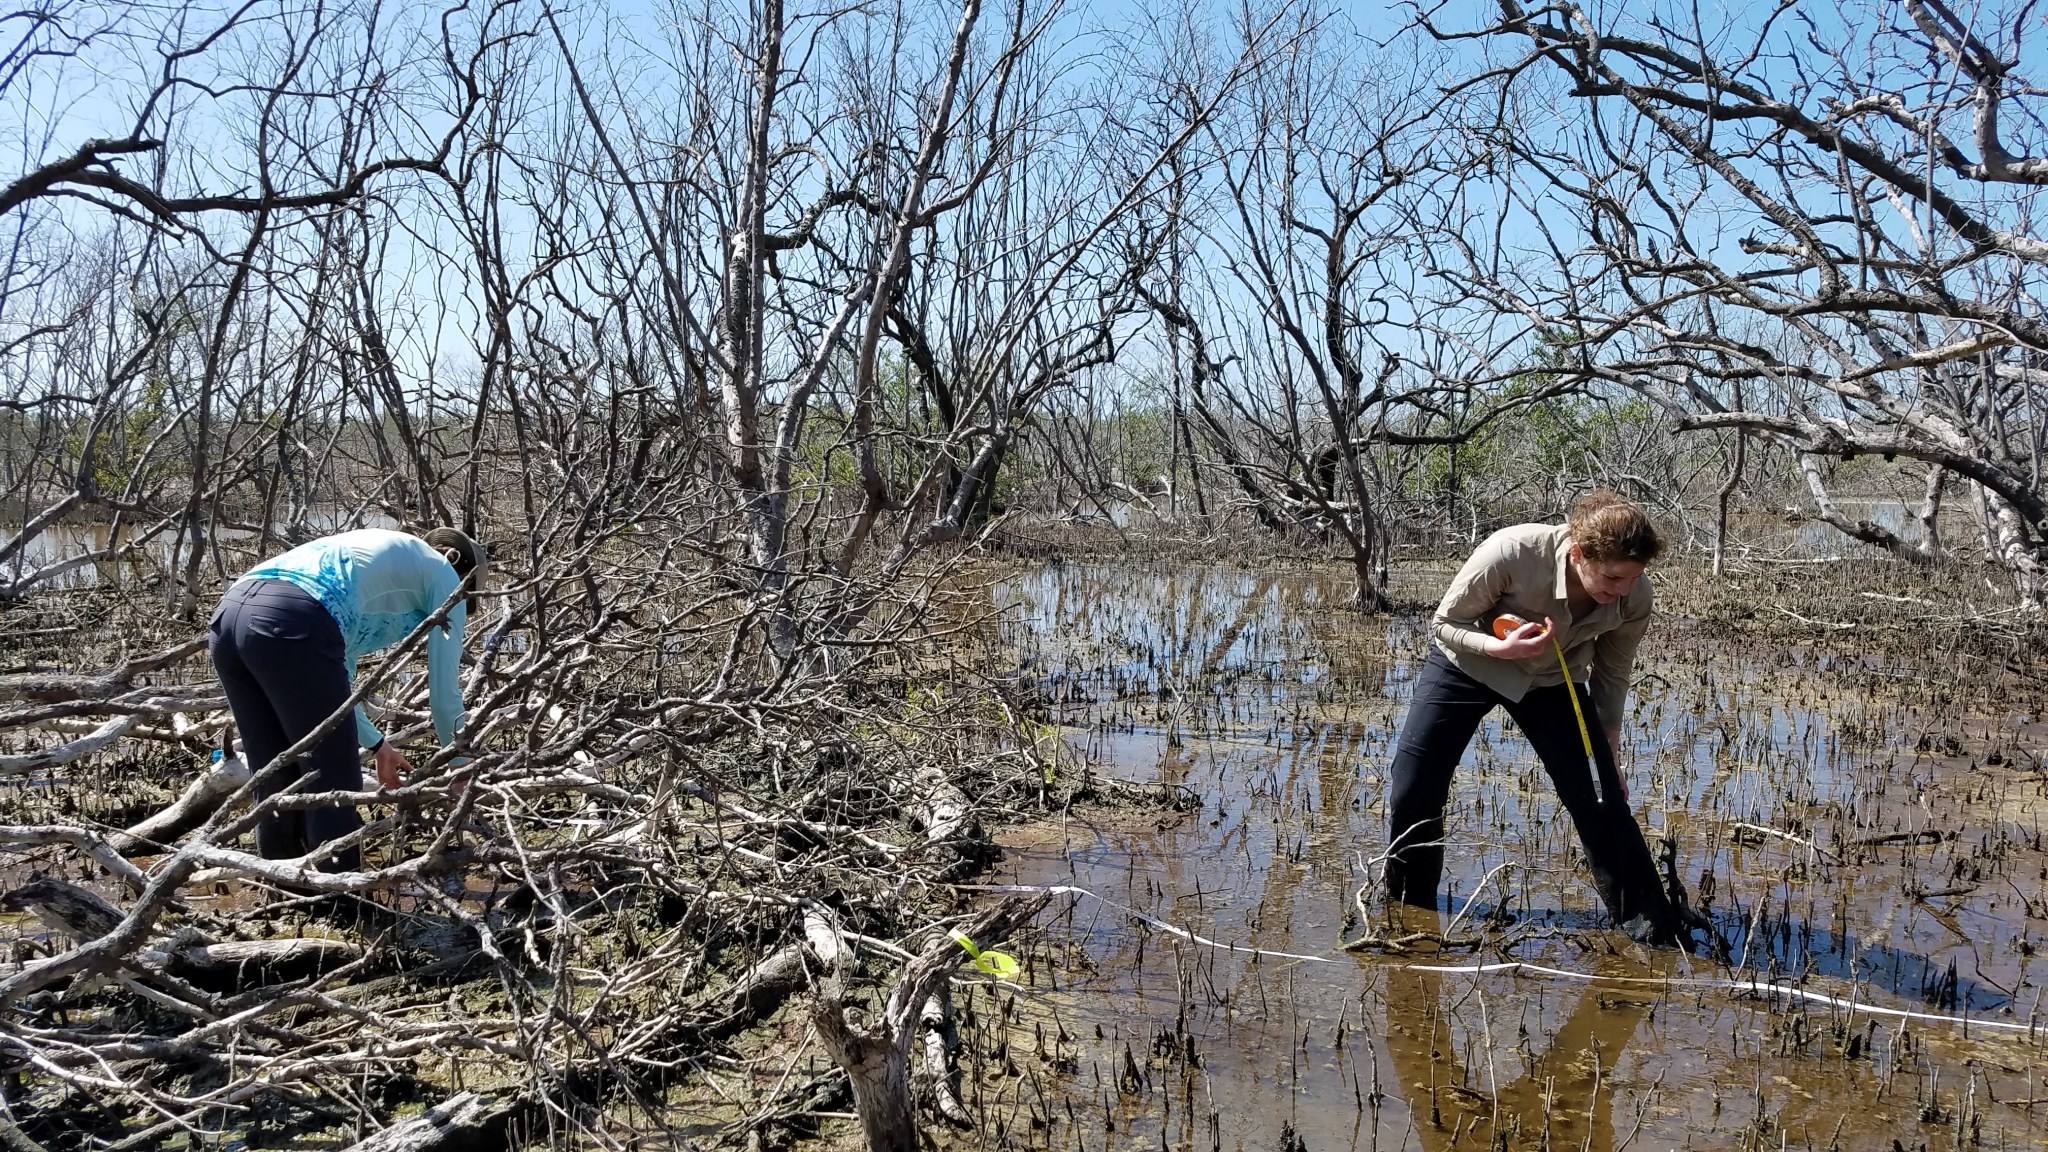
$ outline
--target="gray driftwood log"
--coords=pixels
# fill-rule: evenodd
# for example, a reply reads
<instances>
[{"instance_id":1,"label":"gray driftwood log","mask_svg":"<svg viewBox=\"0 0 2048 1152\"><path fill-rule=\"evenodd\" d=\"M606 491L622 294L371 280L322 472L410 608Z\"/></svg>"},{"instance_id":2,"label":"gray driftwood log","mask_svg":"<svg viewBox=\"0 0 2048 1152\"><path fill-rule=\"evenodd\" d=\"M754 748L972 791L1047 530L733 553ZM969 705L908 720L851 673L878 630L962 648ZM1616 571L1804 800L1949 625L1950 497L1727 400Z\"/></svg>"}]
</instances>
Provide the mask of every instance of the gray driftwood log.
<instances>
[{"instance_id":1,"label":"gray driftwood log","mask_svg":"<svg viewBox=\"0 0 2048 1152\"><path fill-rule=\"evenodd\" d=\"M351 1146L344 1152L455 1152L459 1150L506 1147L504 1130L512 1116L524 1106L518 1099L486 1096L465 1090L428 1109L424 1114L393 1125Z\"/></svg>"},{"instance_id":2,"label":"gray driftwood log","mask_svg":"<svg viewBox=\"0 0 2048 1152\"><path fill-rule=\"evenodd\" d=\"M184 835L205 823L228 797L249 780L250 773L241 756L228 756L213 764L187 787L176 802L154 815L108 838L116 850L125 856L143 855L163 851Z\"/></svg>"}]
</instances>

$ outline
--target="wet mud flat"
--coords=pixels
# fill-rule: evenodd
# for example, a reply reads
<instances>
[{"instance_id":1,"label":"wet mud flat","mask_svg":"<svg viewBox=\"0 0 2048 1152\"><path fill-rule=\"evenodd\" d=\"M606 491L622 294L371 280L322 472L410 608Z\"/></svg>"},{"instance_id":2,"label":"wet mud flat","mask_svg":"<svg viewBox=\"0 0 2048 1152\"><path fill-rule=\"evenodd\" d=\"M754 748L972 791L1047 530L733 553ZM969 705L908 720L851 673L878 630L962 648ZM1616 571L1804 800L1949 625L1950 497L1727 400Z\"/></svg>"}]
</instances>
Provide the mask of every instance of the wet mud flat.
<instances>
[{"instance_id":1,"label":"wet mud flat","mask_svg":"<svg viewBox=\"0 0 2048 1152\"><path fill-rule=\"evenodd\" d=\"M1349 585L1323 572L1053 565L1018 573L1001 586L1007 640L1050 707L1073 760L1183 798L1186 812L1075 811L1008 832L1002 882L1070 887L1064 911L1027 950L1023 988L991 991L1022 1086L972 1145L1059 1148L2038 1148L2048 1141L2048 1019L2041 948L2048 926L2044 681L2021 631L1954 597L1794 569L1717 583L1696 572L1660 573L1660 616L1640 656L1627 731L1633 808L1728 945L1721 955L1647 951L1605 927L1570 829L1526 743L1497 713L1461 763L1449 816L1448 915L1394 918L1358 896L1385 844L1386 771L1411 680L1426 655L1426 611L1371 617L1342 609ZM1364 933L1395 940L1430 932L1475 946L1343 949ZM1423 570L1402 590L1419 604L1448 574Z\"/></svg>"}]
</instances>

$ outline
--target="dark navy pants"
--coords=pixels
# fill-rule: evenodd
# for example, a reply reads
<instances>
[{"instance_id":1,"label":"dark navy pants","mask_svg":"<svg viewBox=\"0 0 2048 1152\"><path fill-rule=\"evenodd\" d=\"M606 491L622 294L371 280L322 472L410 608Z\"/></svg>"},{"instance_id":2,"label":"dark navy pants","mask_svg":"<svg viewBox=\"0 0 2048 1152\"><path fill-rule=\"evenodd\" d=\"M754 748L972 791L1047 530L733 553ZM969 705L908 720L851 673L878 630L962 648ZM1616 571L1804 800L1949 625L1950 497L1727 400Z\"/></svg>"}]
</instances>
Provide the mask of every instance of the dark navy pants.
<instances>
[{"instance_id":1,"label":"dark navy pants","mask_svg":"<svg viewBox=\"0 0 2048 1152\"><path fill-rule=\"evenodd\" d=\"M1455 769L1482 720L1494 707L1503 707L1530 741L1579 834L1596 889L1618 924L1645 915L1659 929L1674 925L1675 918L1642 833L1623 796L1618 770L1590 696L1574 684L1532 688L1516 703L1462 672L1434 647L1416 683L1391 769L1390 844L1395 846L1385 873L1394 900L1436 909L1443 866L1443 818ZM1577 690L1593 747L1604 801L1597 797L1569 694Z\"/></svg>"},{"instance_id":2,"label":"dark navy pants","mask_svg":"<svg viewBox=\"0 0 2048 1152\"><path fill-rule=\"evenodd\" d=\"M312 596L286 580L241 581L231 587L210 621L209 652L229 702L250 769L260 773L276 755L299 741L344 704L351 692L341 631L330 613ZM299 761L258 778L255 794L259 801L287 787L308 771L318 774L302 791L361 791L363 786L356 727L352 718L345 718ZM256 849L265 858L288 860L356 830L363 822L354 806L278 812L258 823ZM351 848L322 863L326 871L354 871L359 865L359 853Z\"/></svg>"}]
</instances>

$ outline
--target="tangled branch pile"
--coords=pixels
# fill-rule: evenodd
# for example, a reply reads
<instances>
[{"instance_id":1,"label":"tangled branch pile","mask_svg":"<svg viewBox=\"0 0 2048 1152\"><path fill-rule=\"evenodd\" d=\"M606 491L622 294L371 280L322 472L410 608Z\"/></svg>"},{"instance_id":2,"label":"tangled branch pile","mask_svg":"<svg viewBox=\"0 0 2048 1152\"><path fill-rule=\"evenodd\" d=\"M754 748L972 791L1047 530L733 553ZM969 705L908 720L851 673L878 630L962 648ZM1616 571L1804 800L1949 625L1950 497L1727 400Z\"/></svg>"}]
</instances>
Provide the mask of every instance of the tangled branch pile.
<instances>
[{"instance_id":1,"label":"tangled branch pile","mask_svg":"<svg viewBox=\"0 0 2048 1152\"><path fill-rule=\"evenodd\" d=\"M474 758L455 770L439 755L400 791L347 797L370 806L363 872L330 873L252 855L237 839L265 809L337 798L282 795L252 807L231 759L204 776L196 752L225 715L189 640L97 676L15 673L0 681L10 734L93 727L93 732L8 759L21 824L0 828L0 844L17 855L9 907L38 916L50 932L20 937L0 983L0 1052L15 1076L8 1104L22 1139L74 1146L149 1147L183 1132L234 1132L253 1140L383 1123L470 1089L491 1102L458 1111L466 1126L513 1123L575 1132L625 1103L658 1122L663 1090L827 970L805 952L806 926L893 971L899 958L940 946L926 966L949 972L958 953L939 930L954 910L943 886L987 851L965 784L984 802L1030 802L1047 780L1031 746L1008 740L1003 685L903 690L902 668L826 669L825 658L767 679L735 652L717 597L676 597L690 582L626 540L611 547L598 598L581 582L514 572L488 602L469 692L475 722L458 746ZM391 675L404 647L360 679L401 738L425 730L423 704ZM729 1118L738 1130L808 1110L812 1082ZM181 824L134 818L192 780ZM53 604L80 613L105 609L110 596L89 591ZM966 683L933 664L919 681Z\"/></svg>"}]
</instances>

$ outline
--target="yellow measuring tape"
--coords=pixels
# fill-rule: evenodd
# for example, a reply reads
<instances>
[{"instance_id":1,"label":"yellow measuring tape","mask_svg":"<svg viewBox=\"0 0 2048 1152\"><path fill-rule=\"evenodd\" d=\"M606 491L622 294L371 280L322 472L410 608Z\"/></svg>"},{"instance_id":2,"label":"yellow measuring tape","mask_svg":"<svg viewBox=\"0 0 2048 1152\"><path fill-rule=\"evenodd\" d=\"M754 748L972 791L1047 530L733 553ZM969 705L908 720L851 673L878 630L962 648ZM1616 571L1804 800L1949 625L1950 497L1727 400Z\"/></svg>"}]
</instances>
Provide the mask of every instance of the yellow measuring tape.
<instances>
[{"instance_id":1,"label":"yellow measuring tape","mask_svg":"<svg viewBox=\"0 0 2048 1152\"><path fill-rule=\"evenodd\" d=\"M1596 803L1605 804L1604 788L1601 781L1591 739L1577 691L1561 646L1553 631L1552 638L1553 650L1557 655L1568 693L1571 699L1594 787Z\"/></svg>"},{"instance_id":2,"label":"yellow measuring tape","mask_svg":"<svg viewBox=\"0 0 2048 1152\"><path fill-rule=\"evenodd\" d=\"M1566 659L1554 633L1552 637L1553 649L1557 656L1572 703L1584 749L1590 763L1593 759L1593 748L1583 712Z\"/></svg>"}]
</instances>

